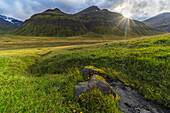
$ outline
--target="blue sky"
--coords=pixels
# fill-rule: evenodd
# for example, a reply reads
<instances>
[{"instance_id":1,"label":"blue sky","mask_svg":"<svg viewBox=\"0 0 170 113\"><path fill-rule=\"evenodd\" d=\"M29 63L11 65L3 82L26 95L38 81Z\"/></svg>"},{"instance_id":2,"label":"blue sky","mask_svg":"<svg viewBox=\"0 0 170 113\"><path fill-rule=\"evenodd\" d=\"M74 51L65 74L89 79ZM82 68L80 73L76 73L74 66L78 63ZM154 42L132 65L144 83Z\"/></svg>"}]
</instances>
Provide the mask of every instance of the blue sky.
<instances>
[{"instance_id":1,"label":"blue sky","mask_svg":"<svg viewBox=\"0 0 170 113\"><path fill-rule=\"evenodd\" d=\"M110 11L122 13L124 16L132 18L138 20L143 20L147 18L151 17L163 12L170 12L170 0L0 0L0 14L16 18L22 20L28 19L29 18L34 14L39 13L47 9L51 9L58 8L62 10L64 12L72 14L72 13L76 13L88 7L93 5L97 6L102 9L105 8L109 9Z\"/></svg>"}]
</instances>

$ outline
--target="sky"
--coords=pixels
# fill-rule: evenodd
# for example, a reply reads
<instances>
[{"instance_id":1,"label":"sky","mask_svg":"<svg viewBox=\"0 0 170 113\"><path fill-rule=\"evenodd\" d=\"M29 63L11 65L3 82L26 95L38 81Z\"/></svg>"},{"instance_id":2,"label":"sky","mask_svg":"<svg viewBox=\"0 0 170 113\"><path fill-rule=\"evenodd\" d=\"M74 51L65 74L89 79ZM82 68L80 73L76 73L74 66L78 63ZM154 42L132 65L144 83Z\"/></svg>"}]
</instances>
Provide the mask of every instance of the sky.
<instances>
[{"instance_id":1,"label":"sky","mask_svg":"<svg viewBox=\"0 0 170 113\"><path fill-rule=\"evenodd\" d=\"M24 20L28 19L33 15L44 11L48 9L60 8L59 9L64 12L71 14L76 13L90 6L97 6L102 9L108 9L113 12L118 12L122 14L126 17L141 21L161 13L166 12L170 12L170 0L0 0L0 15L5 15L11 17L13 17L24 21Z\"/></svg>"}]
</instances>

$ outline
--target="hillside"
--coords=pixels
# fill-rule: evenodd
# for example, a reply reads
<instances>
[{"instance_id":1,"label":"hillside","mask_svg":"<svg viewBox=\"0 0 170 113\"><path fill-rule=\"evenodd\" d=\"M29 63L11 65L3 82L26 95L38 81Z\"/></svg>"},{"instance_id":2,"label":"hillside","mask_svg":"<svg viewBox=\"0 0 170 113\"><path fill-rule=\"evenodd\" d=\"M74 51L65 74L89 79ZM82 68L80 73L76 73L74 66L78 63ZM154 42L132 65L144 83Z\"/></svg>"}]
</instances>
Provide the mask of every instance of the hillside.
<instances>
[{"instance_id":1,"label":"hillside","mask_svg":"<svg viewBox=\"0 0 170 113\"><path fill-rule=\"evenodd\" d=\"M20 26L21 26L23 22L19 20L9 17L1 15L0 16L0 34L9 33L16 29Z\"/></svg>"},{"instance_id":2,"label":"hillside","mask_svg":"<svg viewBox=\"0 0 170 113\"><path fill-rule=\"evenodd\" d=\"M144 21L145 24L149 26L159 30L163 32L170 32L170 13L164 13L160 14L151 18Z\"/></svg>"},{"instance_id":3,"label":"hillside","mask_svg":"<svg viewBox=\"0 0 170 113\"><path fill-rule=\"evenodd\" d=\"M4 20L5 19L0 18L0 33L7 33L17 28L17 26L9 22Z\"/></svg>"},{"instance_id":4,"label":"hillside","mask_svg":"<svg viewBox=\"0 0 170 113\"><path fill-rule=\"evenodd\" d=\"M97 45L82 47L84 46L75 47L71 46L66 48L45 47L45 48L36 47L30 50L21 48L25 45L19 45L22 47L16 50L2 51L0 49L0 82L1 86L0 91L1 98L0 111L7 112L61 112L74 113L72 112L81 113L97 112L118 113L122 113L121 107L126 107L126 113L139 112L147 113L148 112L168 113L170 105L169 90L168 92L169 84L169 56L170 34L163 35L150 37L143 37L139 40L128 41L124 41L113 43L105 43ZM97 67L103 70L107 73L107 80L111 87L115 88L115 81L119 82L122 88L116 88L115 91L120 97L120 107L112 95L107 96L98 91L91 92L80 96L81 100L74 98L74 86L80 82L88 80L82 77L82 70L84 66L89 66L89 65ZM17 37L9 43L23 41L25 37ZM144 100L144 96L150 104L145 103L142 107L139 103ZM141 94L138 93L142 100L137 100L135 95L138 90ZM122 97L118 94L122 91L126 92ZM127 103L121 103L123 99L128 99ZM130 105L136 98L135 106ZM3 57L4 52L8 52ZM131 96L126 95L131 92ZM53 39L52 36L48 40ZM167 106L165 108L161 105ZM35 39L29 40L34 41Z\"/></svg>"},{"instance_id":5,"label":"hillside","mask_svg":"<svg viewBox=\"0 0 170 113\"><path fill-rule=\"evenodd\" d=\"M106 34L118 36L123 36L127 25L128 29L127 31L129 36L151 35L159 33L154 29L152 28L147 26L141 22L134 20L128 19L124 17L120 14L119 13L111 12L106 9L101 10L96 6L92 6L78 13L74 14L73 15L64 13L58 9L51 10L51 9L45 11L39 14L33 15L30 19L26 20L22 26L15 32L15 34L20 35L24 35L45 36L68 36L81 35L89 32L93 32L99 34Z\"/></svg>"},{"instance_id":6,"label":"hillside","mask_svg":"<svg viewBox=\"0 0 170 113\"><path fill-rule=\"evenodd\" d=\"M73 15L66 14L59 10L60 9L56 9L52 10L51 9L44 11L45 12L39 14L33 15L30 19L26 20L16 33L17 34L22 35L26 35L43 36L69 36L82 34L86 32L87 32L87 30L83 23L78 20L75 19L71 16Z\"/></svg>"}]
</instances>

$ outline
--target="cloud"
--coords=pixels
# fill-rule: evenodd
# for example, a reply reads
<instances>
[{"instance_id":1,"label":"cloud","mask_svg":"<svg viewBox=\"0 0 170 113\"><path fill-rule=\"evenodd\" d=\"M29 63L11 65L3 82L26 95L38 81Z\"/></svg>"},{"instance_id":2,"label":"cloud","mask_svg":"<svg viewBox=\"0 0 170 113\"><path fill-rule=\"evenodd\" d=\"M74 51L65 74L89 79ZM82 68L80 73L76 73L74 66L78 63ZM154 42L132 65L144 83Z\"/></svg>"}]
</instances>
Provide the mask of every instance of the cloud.
<instances>
[{"instance_id":1,"label":"cloud","mask_svg":"<svg viewBox=\"0 0 170 113\"><path fill-rule=\"evenodd\" d=\"M125 16L130 17L134 19L141 20L148 18L163 12L170 12L170 0L0 0L0 14L1 14L17 18L23 20L27 19L34 14L39 13L47 9L51 9L58 8L67 13L76 13L90 6L94 5L98 6L103 9L104 8L106 8L110 10L111 11L113 11L121 13Z\"/></svg>"}]
</instances>

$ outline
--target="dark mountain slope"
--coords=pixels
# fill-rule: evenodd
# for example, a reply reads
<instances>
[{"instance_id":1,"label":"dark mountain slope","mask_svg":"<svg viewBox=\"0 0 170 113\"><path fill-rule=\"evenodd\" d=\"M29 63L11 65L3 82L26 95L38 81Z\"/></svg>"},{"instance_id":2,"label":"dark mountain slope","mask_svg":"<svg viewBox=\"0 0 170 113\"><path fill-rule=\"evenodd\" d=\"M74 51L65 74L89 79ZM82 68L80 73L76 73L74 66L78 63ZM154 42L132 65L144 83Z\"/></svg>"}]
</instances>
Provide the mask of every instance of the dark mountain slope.
<instances>
[{"instance_id":1,"label":"dark mountain slope","mask_svg":"<svg viewBox=\"0 0 170 113\"><path fill-rule=\"evenodd\" d=\"M7 33L17 28L17 26L9 22L4 20L5 19L0 18L0 33Z\"/></svg>"},{"instance_id":2,"label":"dark mountain slope","mask_svg":"<svg viewBox=\"0 0 170 113\"><path fill-rule=\"evenodd\" d=\"M16 31L16 34L21 35L25 35L54 36L67 36L80 35L85 33L92 32L103 34L118 35L120 36L124 35L125 28L128 21L128 35L138 36L141 35L150 35L158 33L156 30L152 28L147 26L141 22L133 20L128 19L124 17L120 14L119 13L111 12L106 9L101 10L96 6L92 6L76 14L71 15L69 14L64 13L58 9L50 10L48 10L42 13L34 15L31 18L24 22L24 23L20 28L20 29Z\"/></svg>"},{"instance_id":3,"label":"dark mountain slope","mask_svg":"<svg viewBox=\"0 0 170 113\"><path fill-rule=\"evenodd\" d=\"M168 13L163 13L153 17L144 21L145 24L149 26L159 30L163 32L170 32L170 12Z\"/></svg>"},{"instance_id":4,"label":"dark mountain slope","mask_svg":"<svg viewBox=\"0 0 170 113\"><path fill-rule=\"evenodd\" d=\"M124 35L124 32L127 26L128 35L151 35L157 32L156 30L147 26L141 22L138 21L125 18L124 16L118 13L108 11L107 9L100 10L98 7L94 6L92 6L74 15L75 18L82 21L89 30L94 32L97 33L107 34L118 35ZM128 27L127 25L128 23Z\"/></svg>"},{"instance_id":5,"label":"dark mountain slope","mask_svg":"<svg viewBox=\"0 0 170 113\"><path fill-rule=\"evenodd\" d=\"M75 19L71 16L73 15L66 14L62 12L58 9L53 9L55 10L47 10L44 12L39 14L33 15L30 19L26 20L22 26L16 33L22 35L27 35L44 36L67 36L78 35L83 33L87 31L86 27L78 20Z\"/></svg>"}]
</instances>

